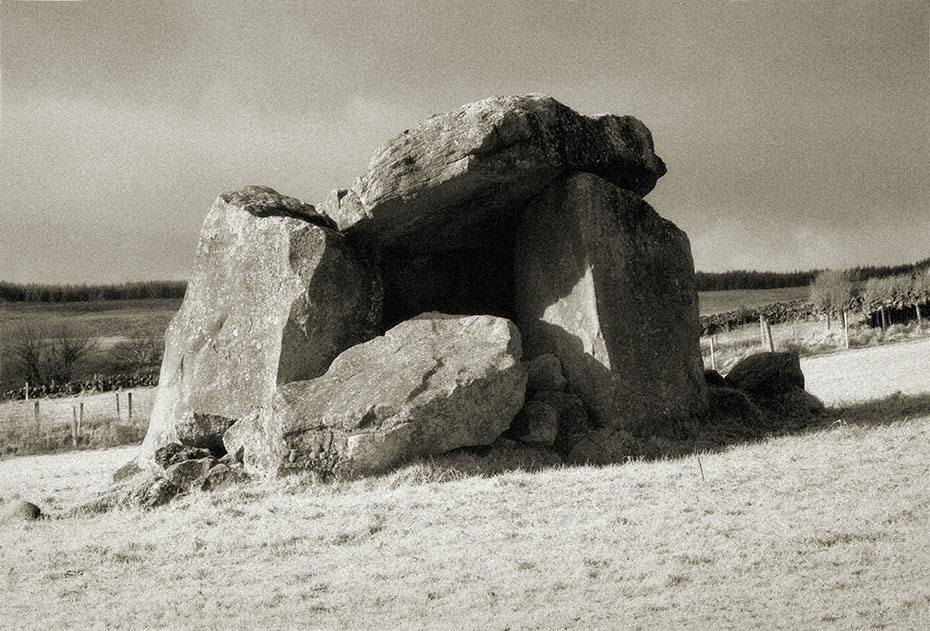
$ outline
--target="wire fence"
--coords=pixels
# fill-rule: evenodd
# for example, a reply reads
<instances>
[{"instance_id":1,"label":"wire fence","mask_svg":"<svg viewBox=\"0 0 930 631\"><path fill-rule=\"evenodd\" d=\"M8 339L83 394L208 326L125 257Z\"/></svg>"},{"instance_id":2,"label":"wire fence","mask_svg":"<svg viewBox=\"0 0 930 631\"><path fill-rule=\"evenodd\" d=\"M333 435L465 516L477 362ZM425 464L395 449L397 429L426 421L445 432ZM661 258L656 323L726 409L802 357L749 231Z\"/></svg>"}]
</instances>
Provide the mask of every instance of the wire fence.
<instances>
[{"instance_id":1,"label":"wire fence","mask_svg":"<svg viewBox=\"0 0 930 631\"><path fill-rule=\"evenodd\" d=\"M155 388L139 389L65 397L22 400L0 403L0 455L35 453L65 449L98 448L138 442L144 437L155 396Z\"/></svg>"}]
</instances>

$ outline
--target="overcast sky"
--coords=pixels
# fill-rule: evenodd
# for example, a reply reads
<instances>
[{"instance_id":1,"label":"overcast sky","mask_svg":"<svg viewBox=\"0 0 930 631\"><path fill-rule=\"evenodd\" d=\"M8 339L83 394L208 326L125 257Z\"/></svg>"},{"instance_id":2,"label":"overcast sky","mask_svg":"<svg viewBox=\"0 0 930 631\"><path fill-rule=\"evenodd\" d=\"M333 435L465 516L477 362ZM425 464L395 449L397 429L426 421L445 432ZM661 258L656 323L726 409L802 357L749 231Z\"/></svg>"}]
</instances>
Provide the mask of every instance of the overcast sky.
<instances>
[{"instance_id":1,"label":"overcast sky","mask_svg":"<svg viewBox=\"0 0 930 631\"><path fill-rule=\"evenodd\" d=\"M913 262L930 254L930 4L924 0L693 0L319 1L24 2L1 0L0 22L0 279L21 282L106 282L187 278L202 220L218 193L260 183L313 204L362 173L378 145L430 115L493 95L545 92L583 113L632 114L646 123L669 170L646 200L690 235L696 268L786 270Z\"/></svg>"}]
</instances>

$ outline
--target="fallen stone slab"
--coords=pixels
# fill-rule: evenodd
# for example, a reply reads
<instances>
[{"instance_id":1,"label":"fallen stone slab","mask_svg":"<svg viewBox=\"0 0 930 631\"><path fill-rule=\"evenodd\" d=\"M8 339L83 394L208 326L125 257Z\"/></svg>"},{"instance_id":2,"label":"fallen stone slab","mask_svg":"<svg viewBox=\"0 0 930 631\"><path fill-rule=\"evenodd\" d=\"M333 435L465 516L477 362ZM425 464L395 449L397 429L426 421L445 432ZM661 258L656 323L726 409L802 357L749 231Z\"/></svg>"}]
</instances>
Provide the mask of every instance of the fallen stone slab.
<instances>
[{"instance_id":1,"label":"fallen stone slab","mask_svg":"<svg viewBox=\"0 0 930 631\"><path fill-rule=\"evenodd\" d=\"M242 451L246 472L273 476L306 469L323 474L367 474L383 471L410 458L443 453L459 447L490 444L506 430L524 402L526 372L520 360L521 352L520 336L512 321L491 316L451 316L431 312L397 325L381 336L341 353L324 376L279 387L270 406L236 423L225 433L224 443L229 453Z\"/></svg>"}]
</instances>

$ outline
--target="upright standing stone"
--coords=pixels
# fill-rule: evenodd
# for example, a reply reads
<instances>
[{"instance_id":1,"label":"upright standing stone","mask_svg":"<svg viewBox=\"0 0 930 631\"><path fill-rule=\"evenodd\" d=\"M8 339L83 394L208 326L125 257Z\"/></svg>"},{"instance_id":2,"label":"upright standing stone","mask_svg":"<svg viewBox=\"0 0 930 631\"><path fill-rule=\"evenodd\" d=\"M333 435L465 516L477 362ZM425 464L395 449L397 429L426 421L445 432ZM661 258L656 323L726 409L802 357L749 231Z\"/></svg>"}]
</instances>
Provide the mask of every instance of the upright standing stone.
<instances>
[{"instance_id":1,"label":"upright standing stone","mask_svg":"<svg viewBox=\"0 0 930 631\"><path fill-rule=\"evenodd\" d=\"M570 391L578 394L600 424L624 428L701 411L707 406L699 342L698 302L689 242L684 233L657 213L639 197L592 174L577 174L554 183L527 207L517 234L514 279L518 323L528 359L549 352L560 358Z\"/></svg>"},{"instance_id":2,"label":"upright standing stone","mask_svg":"<svg viewBox=\"0 0 930 631\"><path fill-rule=\"evenodd\" d=\"M380 324L380 280L356 256L329 219L316 213L313 207L263 187L251 187L219 196L205 220L185 300L166 331L166 346L158 391L139 462L150 467L155 449L172 442L221 449L223 432L237 419L269 402L277 385L322 375L340 352L375 335Z\"/></svg>"}]
</instances>

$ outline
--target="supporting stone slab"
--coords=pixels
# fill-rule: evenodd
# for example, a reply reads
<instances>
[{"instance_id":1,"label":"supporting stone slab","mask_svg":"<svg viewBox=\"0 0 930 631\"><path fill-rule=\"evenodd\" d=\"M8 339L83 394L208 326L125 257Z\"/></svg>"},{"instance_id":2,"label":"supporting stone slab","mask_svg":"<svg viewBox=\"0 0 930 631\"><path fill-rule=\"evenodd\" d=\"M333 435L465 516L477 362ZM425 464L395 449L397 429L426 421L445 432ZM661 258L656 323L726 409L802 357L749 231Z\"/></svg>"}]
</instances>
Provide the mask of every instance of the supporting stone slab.
<instances>
[{"instance_id":1,"label":"supporting stone slab","mask_svg":"<svg viewBox=\"0 0 930 631\"><path fill-rule=\"evenodd\" d=\"M685 233L659 215L637 195L593 175L581 173L556 181L525 209L517 234L514 277L517 317L527 359L549 352L560 358L570 391L577 393L599 424L625 428L701 412L707 404L699 342L698 301L689 242Z\"/></svg>"}]
</instances>

